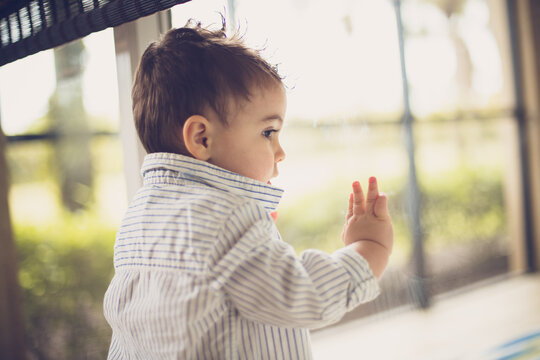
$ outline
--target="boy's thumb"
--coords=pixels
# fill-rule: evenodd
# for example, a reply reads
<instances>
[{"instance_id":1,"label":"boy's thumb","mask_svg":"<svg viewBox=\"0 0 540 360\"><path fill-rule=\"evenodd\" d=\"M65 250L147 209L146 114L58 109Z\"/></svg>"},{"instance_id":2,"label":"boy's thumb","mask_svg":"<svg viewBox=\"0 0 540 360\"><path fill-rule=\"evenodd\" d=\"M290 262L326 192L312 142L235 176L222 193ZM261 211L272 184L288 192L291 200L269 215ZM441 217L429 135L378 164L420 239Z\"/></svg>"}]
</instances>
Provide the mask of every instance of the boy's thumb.
<instances>
[{"instance_id":1,"label":"boy's thumb","mask_svg":"<svg viewBox=\"0 0 540 360\"><path fill-rule=\"evenodd\" d=\"M375 217L380 218L384 218L389 216L387 195L386 194L381 192L375 201L374 209L374 213Z\"/></svg>"}]
</instances>

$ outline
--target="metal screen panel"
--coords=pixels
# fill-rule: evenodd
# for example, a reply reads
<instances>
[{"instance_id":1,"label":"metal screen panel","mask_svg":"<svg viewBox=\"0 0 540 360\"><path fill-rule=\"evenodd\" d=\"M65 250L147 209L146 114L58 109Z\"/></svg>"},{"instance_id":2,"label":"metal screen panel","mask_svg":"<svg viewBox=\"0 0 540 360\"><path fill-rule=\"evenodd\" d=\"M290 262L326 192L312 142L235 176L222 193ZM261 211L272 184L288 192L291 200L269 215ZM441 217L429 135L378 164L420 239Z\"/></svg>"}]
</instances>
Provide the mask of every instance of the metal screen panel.
<instances>
[{"instance_id":1,"label":"metal screen panel","mask_svg":"<svg viewBox=\"0 0 540 360\"><path fill-rule=\"evenodd\" d=\"M27 1L5 0L0 2L0 66L43 50L55 47L109 27L114 27L169 8L177 4L188 2L190 0L33 0Z\"/></svg>"}]
</instances>

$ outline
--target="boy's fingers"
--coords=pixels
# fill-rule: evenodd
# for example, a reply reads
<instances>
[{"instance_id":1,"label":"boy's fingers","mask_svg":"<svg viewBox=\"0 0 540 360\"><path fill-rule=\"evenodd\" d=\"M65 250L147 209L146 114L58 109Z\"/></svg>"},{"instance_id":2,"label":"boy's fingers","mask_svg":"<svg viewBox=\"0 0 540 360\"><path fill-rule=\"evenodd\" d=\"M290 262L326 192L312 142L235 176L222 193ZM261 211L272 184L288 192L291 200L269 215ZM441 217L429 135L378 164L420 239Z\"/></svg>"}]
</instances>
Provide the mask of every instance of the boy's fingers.
<instances>
[{"instance_id":1,"label":"boy's fingers","mask_svg":"<svg viewBox=\"0 0 540 360\"><path fill-rule=\"evenodd\" d=\"M385 218L389 216L387 195L383 193L380 193L377 198L374 207L374 213L375 217L381 218Z\"/></svg>"},{"instance_id":2,"label":"boy's fingers","mask_svg":"<svg viewBox=\"0 0 540 360\"><path fill-rule=\"evenodd\" d=\"M370 177L369 180L368 190L367 194L366 205L366 210L369 214L373 214L375 211L375 203L379 194L378 188L377 181L375 177Z\"/></svg>"},{"instance_id":3,"label":"boy's fingers","mask_svg":"<svg viewBox=\"0 0 540 360\"><path fill-rule=\"evenodd\" d=\"M353 189L353 215L360 215L364 213L366 209L365 200L363 192L360 184L358 181L354 181L352 185Z\"/></svg>"}]
</instances>

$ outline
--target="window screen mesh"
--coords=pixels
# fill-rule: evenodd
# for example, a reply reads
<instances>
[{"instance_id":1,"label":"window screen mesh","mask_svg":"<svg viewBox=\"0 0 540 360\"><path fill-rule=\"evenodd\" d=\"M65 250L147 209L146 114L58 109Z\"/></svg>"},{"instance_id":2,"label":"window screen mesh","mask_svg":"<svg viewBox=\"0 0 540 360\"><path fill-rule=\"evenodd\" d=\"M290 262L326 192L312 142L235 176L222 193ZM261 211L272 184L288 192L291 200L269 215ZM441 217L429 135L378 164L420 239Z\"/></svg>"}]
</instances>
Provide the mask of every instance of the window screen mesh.
<instances>
[{"instance_id":1,"label":"window screen mesh","mask_svg":"<svg viewBox=\"0 0 540 360\"><path fill-rule=\"evenodd\" d=\"M176 4L183 3L190 0L33 0L29 1L11 0L0 0L0 66L48 48L52 48L106 28L120 25L171 7Z\"/></svg>"}]
</instances>

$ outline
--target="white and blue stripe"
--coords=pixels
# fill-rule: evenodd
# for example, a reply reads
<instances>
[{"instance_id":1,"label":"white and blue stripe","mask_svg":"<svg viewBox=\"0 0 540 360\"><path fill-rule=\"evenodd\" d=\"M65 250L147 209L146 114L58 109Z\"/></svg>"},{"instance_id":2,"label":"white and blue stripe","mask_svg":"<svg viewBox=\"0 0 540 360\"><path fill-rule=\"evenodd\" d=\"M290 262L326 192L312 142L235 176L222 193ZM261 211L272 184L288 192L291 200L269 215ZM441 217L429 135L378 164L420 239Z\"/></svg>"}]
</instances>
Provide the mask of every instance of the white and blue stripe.
<instances>
[{"instance_id":1,"label":"white and blue stripe","mask_svg":"<svg viewBox=\"0 0 540 360\"><path fill-rule=\"evenodd\" d=\"M104 312L113 332L108 359L311 359L309 329L321 327L339 320L345 313L359 304L375 298L379 291L378 284L365 260L355 252L345 248L330 255L316 250L307 250L298 258L292 247L281 240L269 212L276 209L282 194L282 190L194 159L174 154L156 153L147 156L143 166L144 186L137 194L128 210L117 235L115 247L115 275L104 298Z\"/></svg>"}]
</instances>

